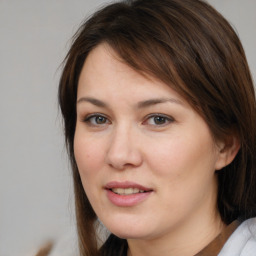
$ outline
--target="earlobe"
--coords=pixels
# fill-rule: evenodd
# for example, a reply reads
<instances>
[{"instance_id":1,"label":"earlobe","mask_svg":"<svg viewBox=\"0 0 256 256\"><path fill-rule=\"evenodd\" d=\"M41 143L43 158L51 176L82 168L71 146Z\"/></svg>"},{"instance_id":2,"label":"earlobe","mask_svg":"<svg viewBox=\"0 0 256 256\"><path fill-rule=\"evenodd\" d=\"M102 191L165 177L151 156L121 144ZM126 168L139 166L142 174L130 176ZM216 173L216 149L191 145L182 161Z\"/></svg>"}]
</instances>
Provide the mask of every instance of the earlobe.
<instances>
[{"instance_id":1,"label":"earlobe","mask_svg":"<svg viewBox=\"0 0 256 256\"><path fill-rule=\"evenodd\" d=\"M219 143L218 146L218 158L216 162L215 168L216 170L220 170L231 163L233 161L237 154L240 148L240 142L237 136L232 135L227 138L226 138L225 142Z\"/></svg>"}]
</instances>

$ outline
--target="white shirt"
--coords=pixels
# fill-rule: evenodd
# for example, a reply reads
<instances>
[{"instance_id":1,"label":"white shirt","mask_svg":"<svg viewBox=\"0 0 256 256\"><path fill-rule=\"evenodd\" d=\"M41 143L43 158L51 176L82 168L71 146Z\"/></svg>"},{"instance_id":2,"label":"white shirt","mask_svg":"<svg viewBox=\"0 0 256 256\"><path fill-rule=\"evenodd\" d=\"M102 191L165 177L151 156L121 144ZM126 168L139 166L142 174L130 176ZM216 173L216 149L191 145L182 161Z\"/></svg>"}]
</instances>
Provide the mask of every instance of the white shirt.
<instances>
[{"instance_id":1,"label":"white shirt","mask_svg":"<svg viewBox=\"0 0 256 256\"><path fill-rule=\"evenodd\" d=\"M229 238L218 255L219 256L256 256L256 218L252 218L245 221L238 226L238 227Z\"/></svg>"}]
</instances>

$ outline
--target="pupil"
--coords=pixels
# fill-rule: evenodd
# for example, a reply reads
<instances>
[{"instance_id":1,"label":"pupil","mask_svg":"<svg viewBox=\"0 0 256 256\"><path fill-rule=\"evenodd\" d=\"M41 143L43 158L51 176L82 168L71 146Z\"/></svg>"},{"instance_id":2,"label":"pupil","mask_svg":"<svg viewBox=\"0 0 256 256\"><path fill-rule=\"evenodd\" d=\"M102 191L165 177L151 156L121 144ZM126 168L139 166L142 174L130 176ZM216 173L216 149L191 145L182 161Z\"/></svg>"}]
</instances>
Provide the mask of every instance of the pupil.
<instances>
[{"instance_id":1,"label":"pupil","mask_svg":"<svg viewBox=\"0 0 256 256\"><path fill-rule=\"evenodd\" d=\"M99 117L96 117L96 123L101 124L105 123L105 118L101 116L97 116Z\"/></svg>"},{"instance_id":2,"label":"pupil","mask_svg":"<svg viewBox=\"0 0 256 256\"><path fill-rule=\"evenodd\" d=\"M165 123L165 117L158 116L154 118L155 123L157 124L161 124Z\"/></svg>"}]
</instances>

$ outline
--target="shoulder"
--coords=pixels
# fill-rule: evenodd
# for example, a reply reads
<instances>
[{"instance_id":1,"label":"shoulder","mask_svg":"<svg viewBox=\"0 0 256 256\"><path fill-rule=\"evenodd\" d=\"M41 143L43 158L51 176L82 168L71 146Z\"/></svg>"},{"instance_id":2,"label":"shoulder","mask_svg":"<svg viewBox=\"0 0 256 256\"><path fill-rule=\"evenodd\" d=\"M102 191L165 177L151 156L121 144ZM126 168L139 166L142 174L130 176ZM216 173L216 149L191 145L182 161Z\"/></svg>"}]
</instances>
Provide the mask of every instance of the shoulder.
<instances>
[{"instance_id":1,"label":"shoulder","mask_svg":"<svg viewBox=\"0 0 256 256\"><path fill-rule=\"evenodd\" d=\"M225 244L218 256L226 256L230 255L235 256L255 256L256 248L256 218L251 218L241 223L237 229L233 233Z\"/></svg>"}]
</instances>

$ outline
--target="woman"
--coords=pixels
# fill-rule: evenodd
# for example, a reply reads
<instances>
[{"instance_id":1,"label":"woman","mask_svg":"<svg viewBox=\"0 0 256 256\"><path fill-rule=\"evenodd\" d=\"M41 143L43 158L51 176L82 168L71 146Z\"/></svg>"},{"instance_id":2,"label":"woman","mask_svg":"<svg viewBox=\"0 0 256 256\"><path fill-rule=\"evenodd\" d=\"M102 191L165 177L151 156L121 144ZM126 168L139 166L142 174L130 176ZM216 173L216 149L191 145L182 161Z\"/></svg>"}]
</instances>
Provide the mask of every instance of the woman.
<instances>
[{"instance_id":1,"label":"woman","mask_svg":"<svg viewBox=\"0 0 256 256\"><path fill-rule=\"evenodd\" d=\"M81 255L134 255L254 255L256 248L255 234L256 194L255 178L256 148L256 107L253 83L242 46L236 34L226 20L212 7L200 0L136 0L111 4L97 12L81 26L68 53L59 86L59 101L64 120L66 141L73 171L78 235ZM101 222L112 234L100 245L97 230Z\"/></svg>"}]
</instances>

